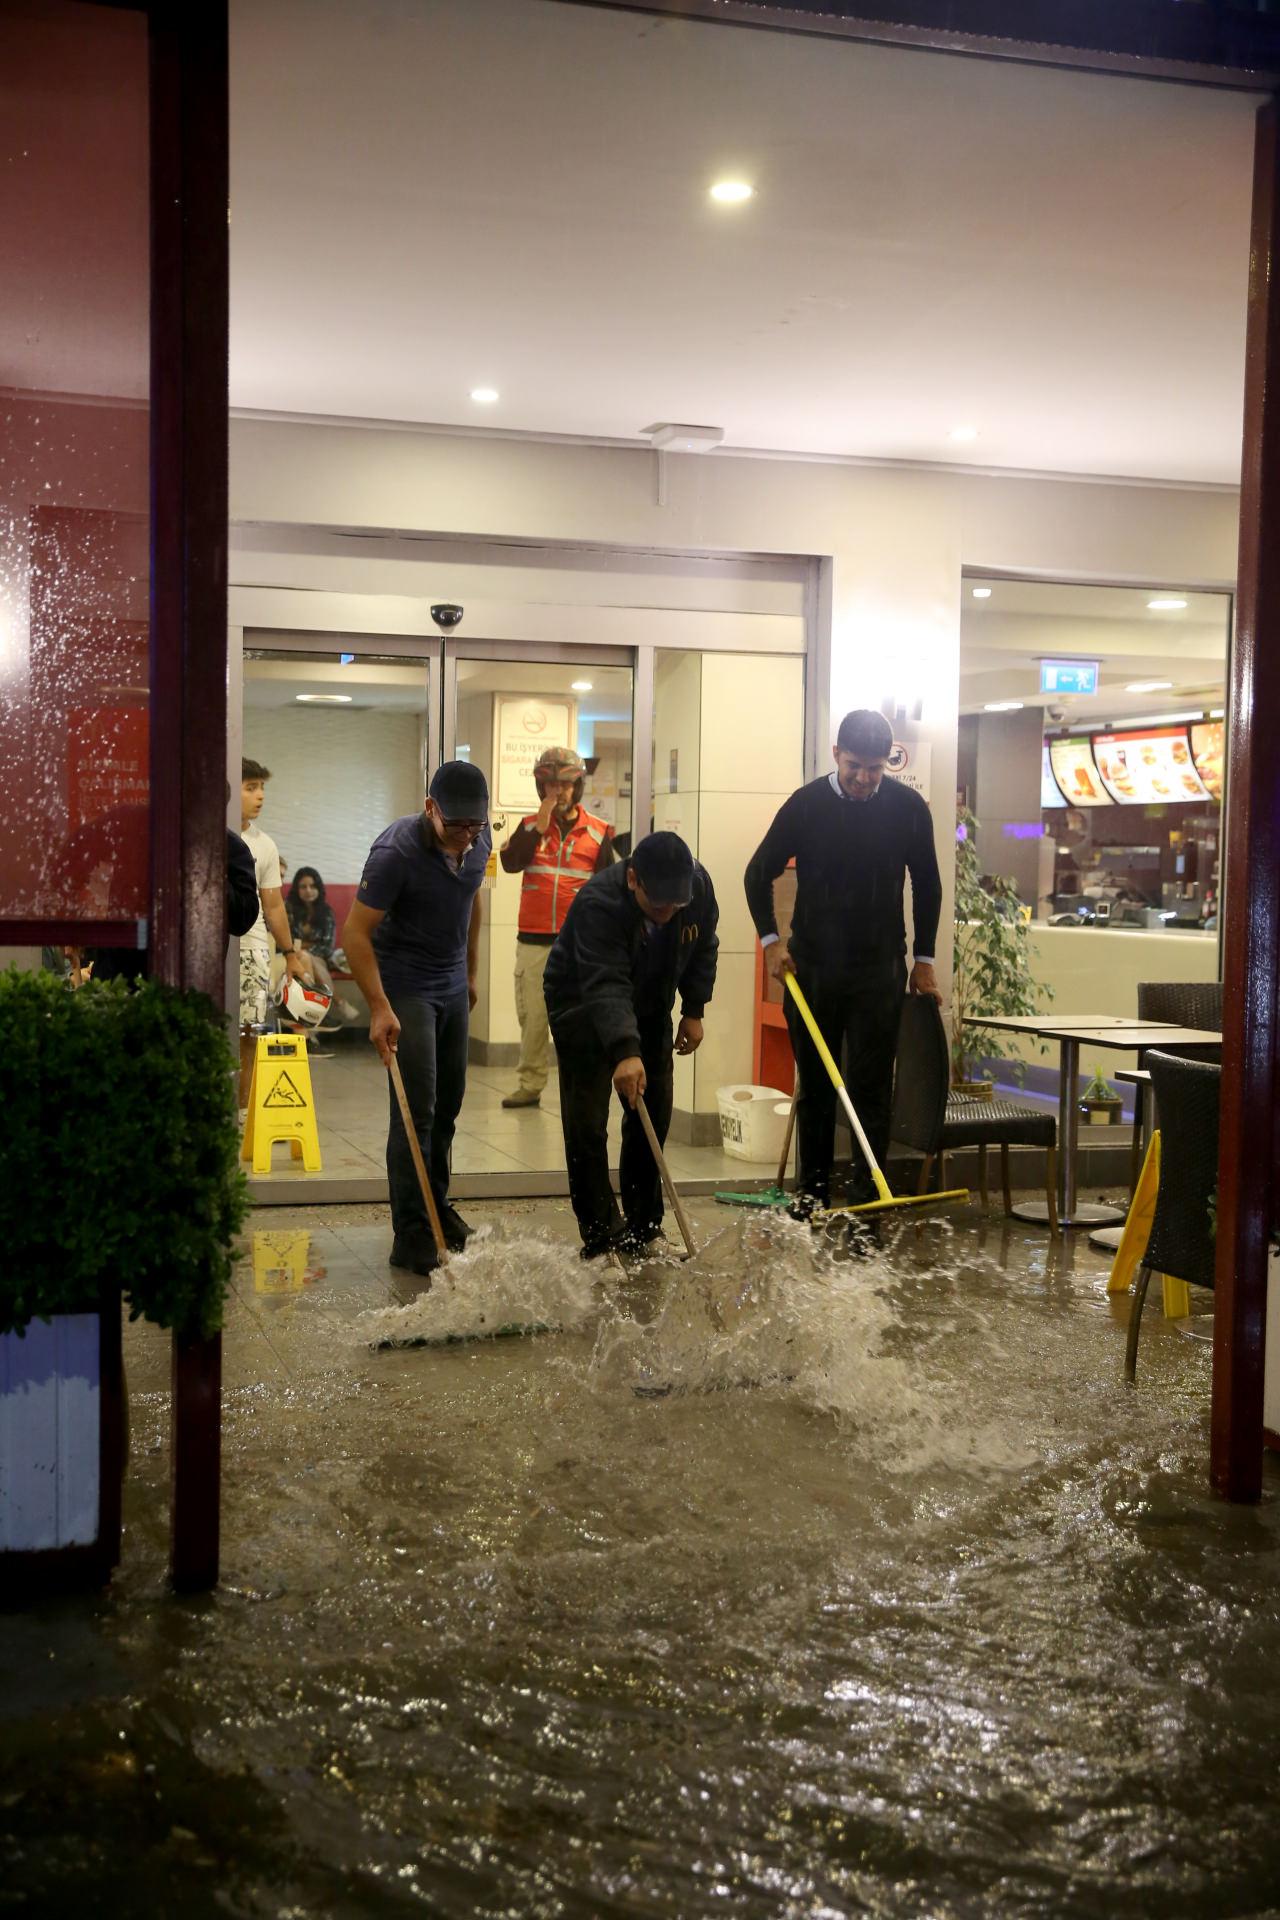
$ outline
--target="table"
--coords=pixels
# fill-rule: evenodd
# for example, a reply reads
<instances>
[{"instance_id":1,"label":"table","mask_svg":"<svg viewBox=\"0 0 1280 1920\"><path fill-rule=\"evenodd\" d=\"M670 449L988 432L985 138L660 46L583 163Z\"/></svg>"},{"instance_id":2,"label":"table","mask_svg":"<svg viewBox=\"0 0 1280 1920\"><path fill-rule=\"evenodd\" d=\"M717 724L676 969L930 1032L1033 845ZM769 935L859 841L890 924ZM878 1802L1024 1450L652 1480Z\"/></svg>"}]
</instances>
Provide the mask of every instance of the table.
<instances>
[{"instance_id":1,"label":"table","mask_svg":"<svg viewBox=\"0 0 1280 1920\"><path fill-rule=\"evenodd\" d=\"M1089 1016L984 1016L974 1013L964 1024L1027 1034L1058 1043L1060 1051L1059 1120L1059 1222L1062 1229L1121 1223L1126 1210L1078 1201L1079 1055L1081 1045L1128 1051L1161 1047L1182 1052L1221 1045L1220 1033L1110 1015L1090 1020ZM1047 1202L1029 1202L1012 1210L1018 1219L1048 1225Z\"/></svg>"}]
</instances>

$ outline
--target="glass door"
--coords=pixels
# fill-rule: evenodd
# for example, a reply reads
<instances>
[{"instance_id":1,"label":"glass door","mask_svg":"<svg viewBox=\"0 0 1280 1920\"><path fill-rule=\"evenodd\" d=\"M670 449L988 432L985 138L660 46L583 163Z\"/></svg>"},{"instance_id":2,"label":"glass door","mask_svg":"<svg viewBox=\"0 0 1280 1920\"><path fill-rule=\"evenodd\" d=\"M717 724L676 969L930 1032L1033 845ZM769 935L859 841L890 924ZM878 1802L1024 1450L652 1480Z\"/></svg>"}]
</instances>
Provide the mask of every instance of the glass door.
<instances>
[{"instance_id":1,"label":"glass door","mask_svg":"<svg viewBox=\"0 0 1280 1920\"><path fill-rule=\"evenodd\" d=\"M609 830L609 843L625 853L632 834L635 674L630 650L461 642L445 644L443 758L465 758L483 769L489 782L495 854L484 886L478 1003L472 1013L467 1088L454 1145L454 1171L458 1181L497 1176L505 1193L564 1191L564 1159L555 1058L542 1029L540 972L547 950L543 922L533 911L523 874L505 872L498 855L522 820L540 807L532 770L543 750L553 746L575 749L587 767L579 807Z\"/></svg>"}]
</instances>

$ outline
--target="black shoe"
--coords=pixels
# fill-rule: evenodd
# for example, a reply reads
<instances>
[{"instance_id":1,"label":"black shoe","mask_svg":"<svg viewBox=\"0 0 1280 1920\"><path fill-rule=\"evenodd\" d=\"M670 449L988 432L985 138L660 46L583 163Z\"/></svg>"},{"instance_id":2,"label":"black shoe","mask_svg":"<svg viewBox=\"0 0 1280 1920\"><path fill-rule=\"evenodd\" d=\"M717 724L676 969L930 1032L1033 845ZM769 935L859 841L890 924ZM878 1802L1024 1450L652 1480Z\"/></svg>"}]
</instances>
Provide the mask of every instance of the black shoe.
<instances>
[{"instance_id":1,"label":"black shoe","mask_svg":"<svg viewBox=\"0 0 1280 1920\"><path fill-rule=\"evenodd\" d=\"M440 1209L441 1226L446 1246L450 1251L459 1253L465 1250L466 1244L474 1230L463 1219L452 1205L447 1204Z\"/></svg>"},{"instance_id":2,"label":"black shoe","mask_svg":"<svg viewBox=\"0 0 1280 1920\"><path fill-rule=\"evenodd\" d=\"M815 1217L818 1212L826 1208L827 1202L825 1198L805 1193L797 1193L786 1210L788 1217L795 1221L812 1225L817 1224Z\"/></svg>"},{"instance_id":3,"label":"black shoe","mask_svg":"<svg viewBox=\"0 0 1280 1920\"><path fill-rule=\"evenodd\" d=\"M394 1239L389 1261L390 1266L407 1270L420 1275L429 1275L438 1269L440 1262L438 1251L430 1234L410 1231Z\"/></svg>"},{"instance_id":4,"label":"black shoe","mask_svg":"<svg viewBox=\"0 0 1280 1920\"><path fill-rule=\"evenodd\" d=\"M594 1241L582 1246L579 1257L584 1263L607 1257L624 1255L627 1250L627 1236L623 1233L617 1233L602 1241Z\"/></svg>"}]
</instances>

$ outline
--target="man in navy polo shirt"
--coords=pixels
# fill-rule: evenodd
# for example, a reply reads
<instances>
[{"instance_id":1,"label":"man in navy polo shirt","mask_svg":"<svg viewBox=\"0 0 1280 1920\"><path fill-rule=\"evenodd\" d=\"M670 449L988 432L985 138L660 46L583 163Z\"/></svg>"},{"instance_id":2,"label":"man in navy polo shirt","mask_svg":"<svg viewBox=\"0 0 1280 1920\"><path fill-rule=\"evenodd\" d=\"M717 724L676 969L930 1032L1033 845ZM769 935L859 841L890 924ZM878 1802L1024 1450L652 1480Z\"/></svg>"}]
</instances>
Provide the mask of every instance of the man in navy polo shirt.
<instances>
[{"instance_id":1,"label":"man in navy polo shirt","mask_svg":"<svg viewBox=\"0 0 1280 1920\"><path fill-rule=\"evenodd\" d=\"M356 899L345 922L342 942L350 967L371 1011L370 1039L385 1064L397 1055L422 1152L438 1205L447 1246L460 1252L471 1230L448 1201L451 1145L465 1089L469 1012L476 1000L476 972L481 914L480 889L491 848L487 784L481 771L466 761L443 763L432 779L424 811L396 821L377 838L368 856ZM387 1162L394 1237L390 1264L428 1275L439 1261L393 1089L389 1088L390 1110Z\"/></svg>"}]
</instances>

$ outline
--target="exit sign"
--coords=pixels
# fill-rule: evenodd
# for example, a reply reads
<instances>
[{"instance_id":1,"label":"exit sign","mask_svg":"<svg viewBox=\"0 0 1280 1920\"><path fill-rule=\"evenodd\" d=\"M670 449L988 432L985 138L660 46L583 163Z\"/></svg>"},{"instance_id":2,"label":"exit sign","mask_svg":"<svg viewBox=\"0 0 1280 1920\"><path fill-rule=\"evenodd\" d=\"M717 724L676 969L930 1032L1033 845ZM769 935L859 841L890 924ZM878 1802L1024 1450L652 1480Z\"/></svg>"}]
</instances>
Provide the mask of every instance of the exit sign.
<instances>
[{"instance_id":1,"label":"exit sign","mask_svg":"<svg viewBox=\"0 0 1280 1920\"><path fill-rule=\"evenodd\" d=\"M1099 663L1074 660L1042 659L1040 663L1040 692L1046 693L1096 695L1098 688Z\"/></svg>"}]
</instances>

